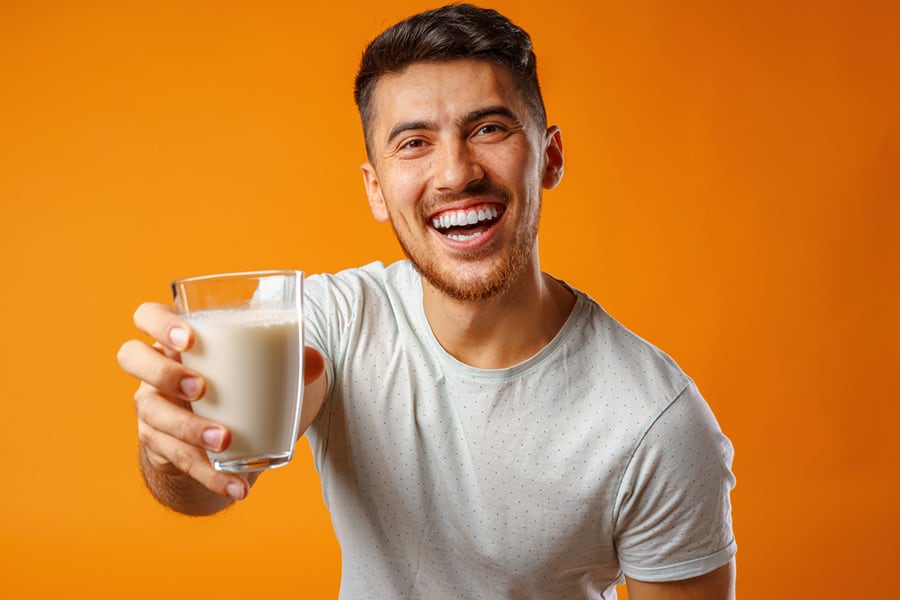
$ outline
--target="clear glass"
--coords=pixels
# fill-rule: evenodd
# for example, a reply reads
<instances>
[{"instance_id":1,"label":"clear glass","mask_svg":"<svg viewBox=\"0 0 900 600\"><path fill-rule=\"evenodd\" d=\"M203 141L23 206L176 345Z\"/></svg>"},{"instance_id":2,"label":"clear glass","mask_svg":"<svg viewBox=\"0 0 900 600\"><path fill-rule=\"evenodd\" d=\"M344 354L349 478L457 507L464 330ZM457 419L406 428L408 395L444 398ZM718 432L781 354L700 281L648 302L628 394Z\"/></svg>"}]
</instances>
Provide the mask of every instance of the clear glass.
<instances>
[{"instance_id":1,"label":"clear glass","mask_svg":"<svg viewBox=\"0 0 900 600\"><path fill-rule=\"evenodd\" d=\"M182 363L203 375L208 384L203 398L191 404L195 413L227 426L232 432L231 444L224 452L207 453L215 469L228 472L247 472L275 468L285 465L291 460L298 433L303 391L303 335L302 300L303 273L299 271L261 271L204 276L172 281L175 311L190 324L197 339L190 351L182 353Z\"/></svg>"}]
</instances>

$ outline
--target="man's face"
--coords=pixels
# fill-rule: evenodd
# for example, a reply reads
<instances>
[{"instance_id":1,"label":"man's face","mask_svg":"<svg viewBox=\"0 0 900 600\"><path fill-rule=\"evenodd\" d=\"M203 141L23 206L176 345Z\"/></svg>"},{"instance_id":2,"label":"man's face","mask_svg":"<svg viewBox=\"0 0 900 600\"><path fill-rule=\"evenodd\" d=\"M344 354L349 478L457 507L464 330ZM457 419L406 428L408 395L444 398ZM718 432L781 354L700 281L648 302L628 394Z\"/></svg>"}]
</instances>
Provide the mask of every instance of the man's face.
<instances>
[{"instance_id":1,"label":"man's face","mask_svg":"<svg viewBox=\"0 0 900 600\"><path fill-rule=\"evenodd\" d=\"M530 268L538 268L536 241L542 187L553 188L562 176L562 149L558 128L543 131L534 123L506 68L474 59L444 62L413 64L401 73L382 77L375 86L373 119L369 129L372 162L362 166L371 209L378 220L390 220L403 249L429 284L457 300L470 301L488 298L511 287Z\"/></svg>"}]
</instances>

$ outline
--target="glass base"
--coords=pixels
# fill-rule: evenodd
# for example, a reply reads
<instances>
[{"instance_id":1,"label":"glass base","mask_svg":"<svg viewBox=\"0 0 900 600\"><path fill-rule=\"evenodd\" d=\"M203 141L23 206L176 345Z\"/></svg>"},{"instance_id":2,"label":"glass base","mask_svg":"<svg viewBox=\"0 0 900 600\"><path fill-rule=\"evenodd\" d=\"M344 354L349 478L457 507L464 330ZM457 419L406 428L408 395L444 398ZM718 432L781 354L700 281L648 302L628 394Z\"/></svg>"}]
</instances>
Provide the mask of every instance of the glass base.
<instances>
[{"instance_id":1,"label":"glass base","mask_svg":"<svg viewBox=\"0 0 900 600\"><path fill-rule=\"evenodd\" d=\"M277 455L269 455L258 457L221 461L214 458L211 459L212 464L215 469L222 472L237 473L245 473L277 468L287 465L291 459L291 453Z\"/></svg>"}]
</instances>

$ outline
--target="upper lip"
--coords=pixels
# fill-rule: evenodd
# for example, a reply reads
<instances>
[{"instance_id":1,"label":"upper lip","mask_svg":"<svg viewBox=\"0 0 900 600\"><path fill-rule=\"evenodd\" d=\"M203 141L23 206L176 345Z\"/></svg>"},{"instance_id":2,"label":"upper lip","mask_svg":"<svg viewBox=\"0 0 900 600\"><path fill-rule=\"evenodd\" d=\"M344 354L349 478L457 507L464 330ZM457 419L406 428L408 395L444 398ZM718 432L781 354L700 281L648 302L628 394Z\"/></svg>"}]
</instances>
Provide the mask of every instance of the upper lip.
<instances>
[{"instance_id":1,"label":"upper lip","mask_svg":"<svg viewBox=\"0 0 900 600\"><path fill-rule=\"evenodd\" d=\"M427 217L428 221L438 218L445 213L452 212L475 210L489 206L493 208L502 214L505 210L504 204L492 199L470 199L463 201L455 202L443 206L439 209L432 212Z\"/></svg>"}]
</instances>

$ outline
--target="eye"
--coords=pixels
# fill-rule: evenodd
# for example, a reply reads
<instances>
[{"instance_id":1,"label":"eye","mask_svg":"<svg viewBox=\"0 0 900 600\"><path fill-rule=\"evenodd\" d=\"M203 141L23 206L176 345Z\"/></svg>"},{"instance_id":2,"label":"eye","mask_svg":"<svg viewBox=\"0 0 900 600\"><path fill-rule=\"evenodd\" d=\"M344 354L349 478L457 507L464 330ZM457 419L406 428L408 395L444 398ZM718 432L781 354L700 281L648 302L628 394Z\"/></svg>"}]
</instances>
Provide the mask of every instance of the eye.
<instances>
[{"instance_id":1,"label":"eye","mask_svg":"<svg viewBox=\"0 0 900 600\"><path fill-rule=\"evenodd\" d=\"M499 141L505 138L509 133L509 128L501 123L494 122L478 124L472 131L471 137L484 142Z\"/></svg>"},{"instance_id":2,"label":"eye","mask_svg":"<svg viewBox=\"0 0 900 600\"><path fill-rule=\"evenodd\" d=\"M499 125L493 124L487 124L479 127L476 132L476 135L487 135L498 132L502 131L502 129Z\"/></svg>"},{"instance_id":3,"label":"eye","mask_svg":"<svg viewBox=\"0 0 900 600\"><path fill-rule=\"evenodd\" d=\"M395 152L399 155L410 156L416 156L423 152L428 147L428 142L424 138L418 137L411 137L401 141L397 147Z\"/></svg>"}]
</instances>

